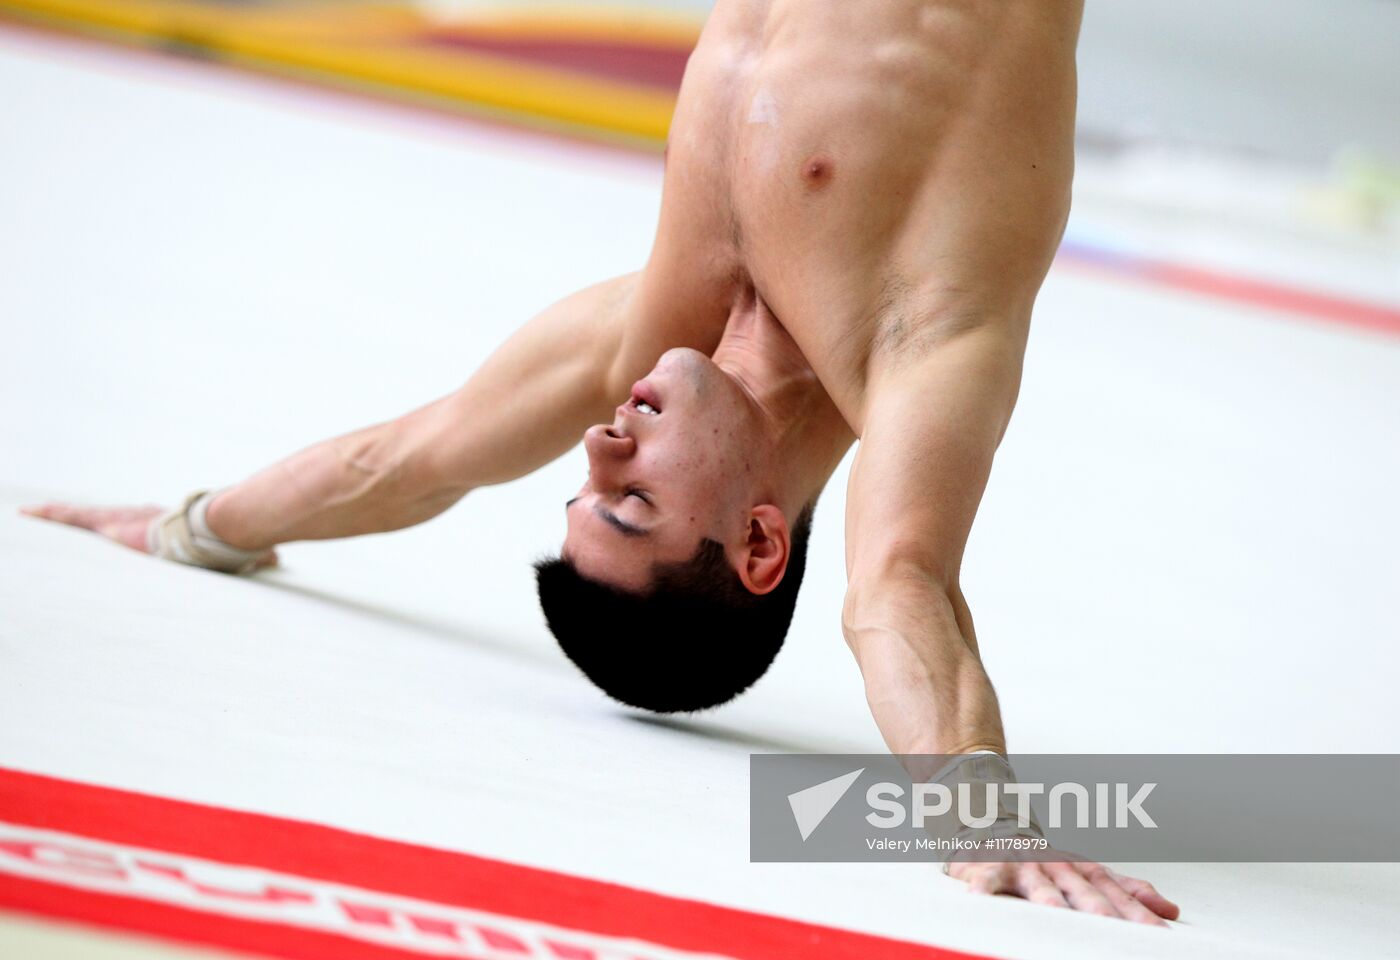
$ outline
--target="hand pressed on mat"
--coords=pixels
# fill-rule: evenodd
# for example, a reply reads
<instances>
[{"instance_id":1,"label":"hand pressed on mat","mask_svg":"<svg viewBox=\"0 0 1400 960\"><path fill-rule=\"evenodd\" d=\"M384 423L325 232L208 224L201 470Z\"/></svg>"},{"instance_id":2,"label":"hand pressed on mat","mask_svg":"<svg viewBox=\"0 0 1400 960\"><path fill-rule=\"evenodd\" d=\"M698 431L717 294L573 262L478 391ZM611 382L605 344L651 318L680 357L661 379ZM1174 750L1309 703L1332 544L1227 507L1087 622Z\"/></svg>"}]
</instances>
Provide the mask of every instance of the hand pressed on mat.
<instances>
[{"instance_id":1,"label":"hand pressed on mat","mask_svg":"<svg viewBox=\"0 0 1400 960\"><path fill-rule=\"evenodd\" d=\"M1178 919L1180 912L1178 905L1161 895L1150 882L1120 874L1098 863L1076 860L989 862L962 860L948 863L947 875L967 882L969 893L1006 895L1053 907L1066 908L1107 917L1116 917L1151 925L1166 926L1165 921Z\"/></svg>"},{"instance_id":2,"label":"hand pressed on mat","mask_svg":"<svg viewBox=\"0 0 1400 960\"><path fill-rule=\"evenodd\" d=\"M42 505L22 507L20 512L25 515L56 522L97 533L117 543L144 553L149 553L149 530L153 521L167 513L166 508L150 505L135 507L91 507L60 503L47 503ZM269 550L258 560L255 570L277 565L278 559L276 552Z\"/></svg>"}]
</instances>

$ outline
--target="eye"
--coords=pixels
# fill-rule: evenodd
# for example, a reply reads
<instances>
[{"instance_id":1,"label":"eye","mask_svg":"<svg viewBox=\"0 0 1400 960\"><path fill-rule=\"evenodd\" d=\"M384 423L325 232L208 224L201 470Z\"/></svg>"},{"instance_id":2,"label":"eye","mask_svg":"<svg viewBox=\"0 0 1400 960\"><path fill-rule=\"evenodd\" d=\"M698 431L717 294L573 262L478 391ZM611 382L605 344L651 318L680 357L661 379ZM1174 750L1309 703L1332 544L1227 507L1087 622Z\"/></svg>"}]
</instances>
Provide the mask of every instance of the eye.
<instances>
[{"instance_id":1,"label":"eye","mask_svg":"<svg viewBox=\"0 0 1400 960\"><path fill-rule=\"evenodd\" d=\"M627 491L625 496L634 497L649 505L651 504L650 498L643 492L634 488Z\"/></svg>"}]
</instances>

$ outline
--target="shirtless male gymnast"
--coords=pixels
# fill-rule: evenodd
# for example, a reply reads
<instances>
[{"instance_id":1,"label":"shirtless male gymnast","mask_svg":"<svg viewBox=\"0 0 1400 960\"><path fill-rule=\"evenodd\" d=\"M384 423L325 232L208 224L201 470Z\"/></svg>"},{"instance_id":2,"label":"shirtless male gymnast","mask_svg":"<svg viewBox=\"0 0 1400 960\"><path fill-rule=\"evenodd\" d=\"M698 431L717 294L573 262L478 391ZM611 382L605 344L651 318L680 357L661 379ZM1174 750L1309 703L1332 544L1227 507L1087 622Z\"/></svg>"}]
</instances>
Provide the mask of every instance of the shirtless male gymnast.
<instances>
[{"instance_id":1,"label":"shirtless male gymnast","mask_svg":"<svg viewBox=\"0 0 1400 960\"><path fill-rule=\"evenodd\" d=\"M894 754L973 754L994 765L1006 752L999 711L958 581L961 556L996 450L1014 407L1032 307L1062 234L1069 210L1076 90L1075 51L1083 0L719 0L686 69L670 137L658 231L645 268L568 296L519 329L457 392L399 418L310 448L226 490L193 498L177 511L43 506L27 512L98 531L131 547L217 569L250 570L278 543L389 531L432 519L474 488L519 478L559 456L583 435L591 472L567 508L568 530L560 558L538 566L539 593L550 627L571 659L606 692L630 704L659 711L703 709L734 697L766 671L786 633L803 567L812 506L845 452L860 440L849 479L843 633L861 668L871 711ZM1178 910L1148 884L1084 862L953 863L948 870L977 890L1160 925Z\"/></svg>"}]
</instances>

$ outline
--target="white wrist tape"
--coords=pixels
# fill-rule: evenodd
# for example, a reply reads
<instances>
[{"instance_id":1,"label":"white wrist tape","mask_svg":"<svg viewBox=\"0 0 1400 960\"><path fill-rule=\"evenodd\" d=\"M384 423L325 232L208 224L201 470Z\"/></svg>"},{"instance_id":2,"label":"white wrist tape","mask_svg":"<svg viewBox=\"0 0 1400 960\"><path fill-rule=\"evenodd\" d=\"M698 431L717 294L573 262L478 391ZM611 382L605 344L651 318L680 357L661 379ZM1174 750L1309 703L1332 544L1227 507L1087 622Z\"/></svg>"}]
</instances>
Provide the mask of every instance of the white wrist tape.
<instances>
[{"instance_id":1,"label":"white wrist tape","mask_svg":"<svg viewBox=\"0 0 1400 960\"><path fill-rule=\"evenodd\" d=\"M206 515L209 504L217 494L205 491L197 491L186 498L182 506L153 520L147 532L148 551L160 558L222 572L241 574L253 569L265 551L243 549L232 546L214 535L207 524Z\"/></svg>"},{"instance_id":2,"label":"white wrist tape","mask_svg":"<svg viewBox=\"0 0 1400 960\"><path fill-rule=\"evenodd\" d=\"M1014 770L1005 758L993 751L979 751L952 760L929 780L947 786L952 796L954 814L962 813L980 825L969 826L956 815L942 822L947 824L938 832L964 843L978 841L978 848L987 840L1017 837L1044 840L1044 834L1029 805L1029 797L1006 790L1006 785L1018 783ZM988 786L994 789L995 805L987 808ZM945 871L952 852L945 859ZM987 854L979 859L992 859Z\"/></svg>"}]
</instances>

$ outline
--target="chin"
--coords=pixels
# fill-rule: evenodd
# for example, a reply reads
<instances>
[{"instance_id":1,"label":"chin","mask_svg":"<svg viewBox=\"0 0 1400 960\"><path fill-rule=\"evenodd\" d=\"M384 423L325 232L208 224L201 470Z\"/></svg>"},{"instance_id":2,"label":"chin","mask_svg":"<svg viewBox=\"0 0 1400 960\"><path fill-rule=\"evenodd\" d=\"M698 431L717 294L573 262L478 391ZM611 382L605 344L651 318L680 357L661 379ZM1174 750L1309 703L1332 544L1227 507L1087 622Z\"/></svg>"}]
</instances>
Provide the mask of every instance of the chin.
<instances>
[{"instance_id":1,"label":"chin","mask_svg":"<svg viewBox=\"0 0 1400 960\"><path fill-rule=\"evenodd\" d=\"M664 395L669 391L671 403L677 401L687 392L695 398L701 398L711 394L714 382L724 374L705 353L689 348L673 348L663 354L647 378L663 391L663 401L668 398Z\"/></svg>"},{"instance_id":2,"label":"chin","mask_svg":"<svg viewBox=\"0 0 1400 960\"><path fill-rule=\"evenodd\" d=\"M710 357L700 351L686 347L670 348L662 354L654 369L658 372L665 370L674 370L679 371L689 369L712 368L714 364Z\"/></svg>"}]
</instances>

